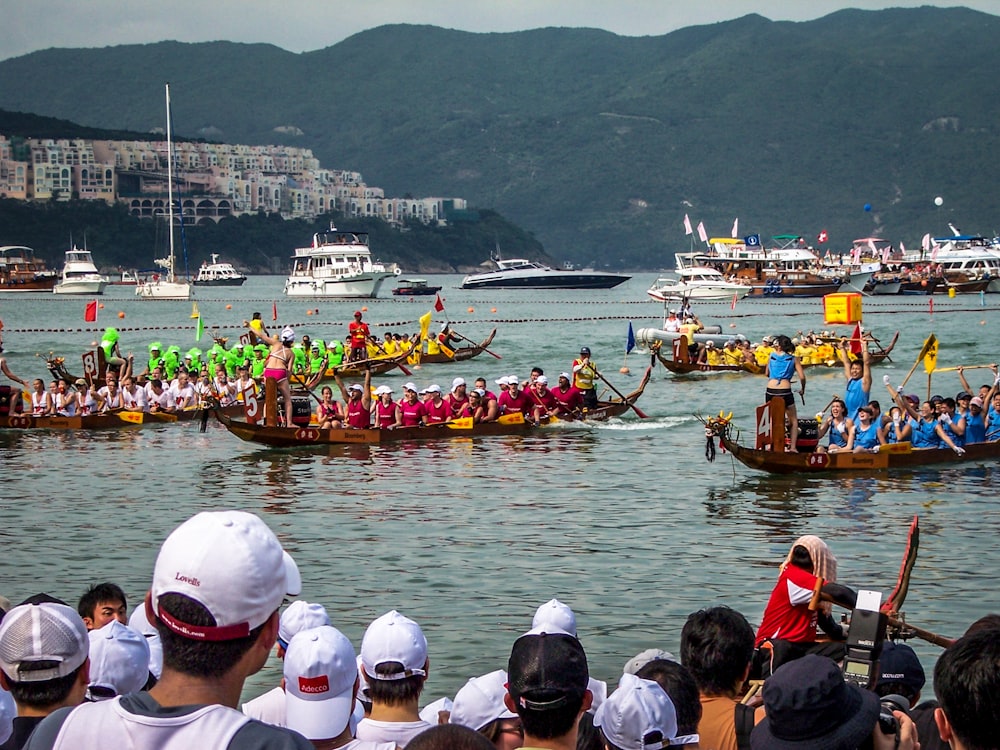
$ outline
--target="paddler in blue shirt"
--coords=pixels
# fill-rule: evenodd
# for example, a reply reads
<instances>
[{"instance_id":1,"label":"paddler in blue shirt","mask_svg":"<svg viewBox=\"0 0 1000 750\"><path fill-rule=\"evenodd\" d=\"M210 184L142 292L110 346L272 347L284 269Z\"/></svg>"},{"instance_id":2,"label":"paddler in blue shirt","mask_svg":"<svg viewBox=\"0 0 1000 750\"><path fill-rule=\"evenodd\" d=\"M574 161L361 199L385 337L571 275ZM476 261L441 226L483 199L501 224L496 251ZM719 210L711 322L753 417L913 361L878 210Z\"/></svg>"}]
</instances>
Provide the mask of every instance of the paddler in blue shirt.
<instances>
[{"instance_id":1,"label":"paddler in blue shirt","mask_svg":"<svg viewBox=\"0 0 1000 750\"><path fill-rule=\"evenodd\" d=\"M789 336L781 335L775 338L776 350L770 355L767 366L768 383L765 394L766 401L776 398L782 399L785 404L787 418L791 428L790 433L789 452L796 452L799 429L795 400L791 388L791 378L797 374L800 382L800 397L804 400L806 377L800 361L794 354L794 346Z\"/></svg>"},{"instance_id":2,"label":"paddler in blue shirt","mask_svg":"<svg viewBox=\"0 0 1000 750\"><path fill-rule=\"evenodd\" d=\"M858 410L870 402L870 393L872 383L870 365L870 354L866 345L862 341L862 361L851 360L849 356L849 342L845 339L841 344L840 354L844 369L845 377L847 381L844 398L847 408L849 418L856 422Z\"/></svg>"}]
</instances>

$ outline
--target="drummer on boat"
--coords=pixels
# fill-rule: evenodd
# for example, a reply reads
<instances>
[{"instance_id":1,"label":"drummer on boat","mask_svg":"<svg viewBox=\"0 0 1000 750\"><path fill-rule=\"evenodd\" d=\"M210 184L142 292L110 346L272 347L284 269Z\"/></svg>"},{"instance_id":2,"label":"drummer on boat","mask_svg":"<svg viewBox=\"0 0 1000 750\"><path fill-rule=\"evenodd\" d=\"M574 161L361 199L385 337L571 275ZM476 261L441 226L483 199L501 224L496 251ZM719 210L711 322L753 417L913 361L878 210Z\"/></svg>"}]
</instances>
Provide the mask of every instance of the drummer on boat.
<instances>
[{"instance_id":1,"label":"drummer on boat","mask_svg":"<svg viewBox=\"0 0 1000 750\"><path fill-rule=\"evenodd\" d=\"M790 433L789 452L798 452L797 445L799 430L795 401L791 388L791 378L797 374L800 384L799 396L804 399L806 379L800 360L793 355L794 347L789 336L781 335L775 338L776 351L770 355L767 366L768 382L764 400L769 401L773 398L781 399L785 403L786 416L791 426Z\"/></svg>"}]
</instances>

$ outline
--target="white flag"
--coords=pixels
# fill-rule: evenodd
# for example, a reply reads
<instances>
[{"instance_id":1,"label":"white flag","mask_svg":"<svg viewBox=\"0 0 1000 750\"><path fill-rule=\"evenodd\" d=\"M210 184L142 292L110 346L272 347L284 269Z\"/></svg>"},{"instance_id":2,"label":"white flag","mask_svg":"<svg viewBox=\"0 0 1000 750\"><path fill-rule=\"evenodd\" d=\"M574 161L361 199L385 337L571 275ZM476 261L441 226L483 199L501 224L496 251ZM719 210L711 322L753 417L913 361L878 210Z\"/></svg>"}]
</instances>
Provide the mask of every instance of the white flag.
<instances>
[{"instance_id":1,"label":"white flag","mask_svg":"<svg viewBox=\"0 0 1000 750\"><path fill-rule=\"evenodd\" d=\"M931 237L929 233L928 233L923 236L921 246L924 251L929 250L931 246Z\"/></svg>"},{"instance_id":2,"label":"white flag","mask_svg":"<svg viewBox=\"0 0 1000 750\"><path fill-rule=\"evenodd\" d=\"M708 242L708 236L703 222L699 222L697 229L699 237L702 242Z\"/></svg>"},{"instance_id":3,"label":"white flag","mask_svg":"<svg viewBox=\"0 0 1000 750\"><path fill-rule=\"evenodd\" d=\"M734 221L731 232L731 238L738 238L738 216Z\"/></svg>"},{"instance_id":4,"label":"white flag","mask_svg":"<svg viewBox=\"0 0 1000 750\"><path fill-rule=\"evenodd\" d=\"M684 217L684 222L685 234L690 236L693 232L689 217L686 213Z\"/></svg>"}]
</instances>

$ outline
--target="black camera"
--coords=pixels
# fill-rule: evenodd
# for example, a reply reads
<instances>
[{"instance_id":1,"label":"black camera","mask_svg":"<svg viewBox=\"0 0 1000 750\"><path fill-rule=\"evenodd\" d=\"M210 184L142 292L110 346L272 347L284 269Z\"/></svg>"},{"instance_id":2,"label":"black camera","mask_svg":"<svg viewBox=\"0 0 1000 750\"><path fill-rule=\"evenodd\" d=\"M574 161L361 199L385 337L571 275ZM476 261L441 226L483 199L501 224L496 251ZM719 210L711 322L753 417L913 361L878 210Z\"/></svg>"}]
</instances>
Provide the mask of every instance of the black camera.
<instances>
[{"instance_id":1,"label":"black camera","mask_svg":"<svg viewBox=\"0 0 1000 750\"><path fill-rule=\"evenodd\" d=\"M866 689L872 688L876 681L876 666L886 634L887 618L879 609L881 593L861 590L858 594L857 604L852 613L846 646L847 650L843 665L844 679Z\"/></svg>"},{"instance_id":2,"label":"black camera","mask_svg":"<svg viewBox=\"0 0 1000 750\"><path fill-rule=\"evenodd\" d=\"M899 720L893 715L893 711L901 711L909 716L910 702L904 697L897 694L890 694L880 698L880 708L878 721L879 728L883 735L895 735L899 730Z\"/></svg>"}]
</instances>

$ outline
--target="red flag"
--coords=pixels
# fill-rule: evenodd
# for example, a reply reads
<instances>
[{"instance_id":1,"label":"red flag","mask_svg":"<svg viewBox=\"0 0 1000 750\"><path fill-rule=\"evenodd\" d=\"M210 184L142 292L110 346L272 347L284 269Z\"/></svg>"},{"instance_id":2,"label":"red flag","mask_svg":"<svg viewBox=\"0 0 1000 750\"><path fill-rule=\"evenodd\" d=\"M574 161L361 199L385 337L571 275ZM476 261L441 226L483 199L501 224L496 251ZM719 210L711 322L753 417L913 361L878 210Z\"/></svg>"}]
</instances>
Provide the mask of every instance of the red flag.
<instances>
[{"instance_id":1,"label":"red flag","mask_svg":"<svg viewBox=\"0 0 1000 750\"><path fill-rule=\"evenodd\" d=\"M85 307L85 313L84 318L85 322L96 322L97 319L98 303L95 299L87 303Z\"/></svg>"},{"instance_id":2,"label":"red flag","mask_svg":"<svg viewBox=\"0 0 1000 750\"><path fill-rule=\"evenodd\" d=\"M862 328L860 322L859 322L852 333L850 343L850 349L852 353L859 356L862 355L863 348L862 333Z\"/></svg>"},{"instance_id":3,"label":"red flag","mask_svg":"<svg viewBox=\"0 0 1000 750\"><path fill-rule=\"evenodd\" d=\"M434 307L435 311L439 312L443 312L445 308L443 301L441 299L439 294L437 294L435 303Z\"/></svg>"},{"instance_id":4,"label":"red flag","mask_svg":"<svg viewBox=\"0 0 1000 750\"><path fill-rule=\"evenodd\" d=\"M273 302L272 311L272 319L273 321L277 321L277 311L276 302L277 301Z\"/></svg>"},{"instance_id":5,"label":"red flag","mask_svg":"<svg viewBox=\"0 0 1000 750\"><path fill-rule=\"evenodd\" d=\"M828 240L828 234L826 230L822 230L817 237L818 243L826 243Z\"/></svg>"}]
</instances>

